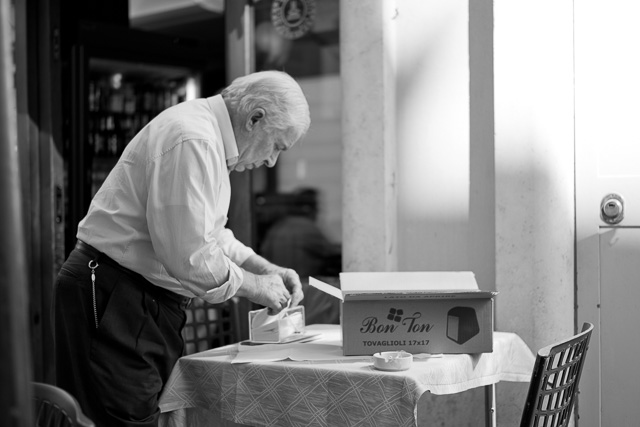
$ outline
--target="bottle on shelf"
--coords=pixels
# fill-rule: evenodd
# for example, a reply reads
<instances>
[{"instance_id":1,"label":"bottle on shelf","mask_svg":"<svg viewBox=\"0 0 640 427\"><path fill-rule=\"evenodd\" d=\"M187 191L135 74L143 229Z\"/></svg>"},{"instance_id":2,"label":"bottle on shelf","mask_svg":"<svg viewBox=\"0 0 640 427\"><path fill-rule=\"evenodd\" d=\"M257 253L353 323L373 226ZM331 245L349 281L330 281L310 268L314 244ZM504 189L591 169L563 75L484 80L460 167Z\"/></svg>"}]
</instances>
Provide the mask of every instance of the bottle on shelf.
<instances>
[{"instance_id":1,"label":"bottle on shelf","mask_svg":"<svg viewBox=\"0 0 640 427\"><path fill-rule=\"evenodd\" d=\"M96 193L132 138L154 117L165 109L186 99L186 79L163 79L155 81L144 80L127 80L126 76L115 77L111 75L95 73L91 76L88 93L88 105L87 144L92 155L91 166L91 192L92 196Z\"/></svg>"}]
</instances>

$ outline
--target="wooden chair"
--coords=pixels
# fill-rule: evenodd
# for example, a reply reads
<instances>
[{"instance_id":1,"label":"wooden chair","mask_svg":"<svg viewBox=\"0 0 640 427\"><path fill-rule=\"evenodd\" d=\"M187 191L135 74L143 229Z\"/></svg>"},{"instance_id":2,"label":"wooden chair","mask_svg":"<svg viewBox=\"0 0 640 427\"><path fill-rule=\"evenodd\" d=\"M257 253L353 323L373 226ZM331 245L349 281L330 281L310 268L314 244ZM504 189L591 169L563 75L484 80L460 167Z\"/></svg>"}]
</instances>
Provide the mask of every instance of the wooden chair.
<instances>
[{"instance_id":1,"label":"wooden chair","mask_svg":"<svg viewBox=\"0 0 640 427\"><path fill-rule=\"evenodd\" d=\"M582 332L567 339L543 348L538 351L526 402L521 421L520 427L564 427L568 425L574 405L574 402L592 331L594 326L589 323L583 323Z\"/></svg>"},{"instance_id":2,"label":"wooden chair","mask_svg":"<svg viewBox=\"0 0 640 427\"><path fill-rule=\"evenodd\" d=\"M210 304L199 298L195 298L192 302L189 308L185 310L187 317L186 323L182 331L182 335L185 343L185 349L184 354L187 355L230 344L240 341L239 326L239 317L238 302L235 297L220 304Z\"/></svg>"},{"instance_id":3,"label":"wooden chair","mask_svg":"<svg viewBox=\"0 0 640 427\"><path fill-rule=\"evenodd\" d=\"M95 427L95 425L82 411L76 399L70 394L61 388L48 384L37 382L32 382L32 393L34 404L35 425L38 427Z\"/></svg>"}]
</instances>

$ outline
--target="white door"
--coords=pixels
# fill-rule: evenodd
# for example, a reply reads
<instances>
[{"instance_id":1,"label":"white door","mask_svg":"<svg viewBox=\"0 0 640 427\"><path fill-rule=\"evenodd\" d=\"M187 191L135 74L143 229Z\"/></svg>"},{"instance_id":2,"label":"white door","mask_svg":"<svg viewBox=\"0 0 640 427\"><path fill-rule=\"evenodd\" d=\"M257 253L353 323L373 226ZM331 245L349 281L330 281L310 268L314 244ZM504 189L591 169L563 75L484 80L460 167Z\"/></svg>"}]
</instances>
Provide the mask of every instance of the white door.
<instances>
[{"instance_id":1,"label":"white door","mask_svg":"<svg viewBox=\"0 0 640 427\"><path fill-rule=\"evenodd\" d=\"M577 318L579 327L585 320L594 323L595 327L581 383L578 405L580 427L637 426L640 419L640 369L637 363L640 353L640 27L640 2L632 0L574 1L575 42L576 184L577 284ZM601 201L609 194L620 195L623 202L616 202L615 197L604 208L613 218L622 205L622 219L610 219L615 223L609 224L601 213Z\"/></svg>"}]
</instances>

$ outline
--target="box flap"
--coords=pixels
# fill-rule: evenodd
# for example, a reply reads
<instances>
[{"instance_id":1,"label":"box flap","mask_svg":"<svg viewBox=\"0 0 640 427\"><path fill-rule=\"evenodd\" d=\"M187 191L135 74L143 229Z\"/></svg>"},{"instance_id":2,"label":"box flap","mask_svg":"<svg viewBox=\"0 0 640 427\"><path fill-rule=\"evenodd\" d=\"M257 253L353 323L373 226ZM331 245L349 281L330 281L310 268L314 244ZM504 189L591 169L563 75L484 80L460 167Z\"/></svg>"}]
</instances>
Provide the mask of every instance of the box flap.
<instances>
[{"instance_id":1,"label":"box flap","mask_svg":"<svg viewBox=\"0 0 640 427\"><path fill-rule=\"evenodd\" d=\"M309 285L310 285L322 291L343 301L343 297L342 293L340 289L333 286L324 282L318 280L312 277L309 277Z\"/></svg>"},{"instance_id":2,"label":"box flap","mask_svg":"<svg viewBox=\"0 0 640 427\"><path fill-rule=\"evenodd\" d=\"M473 272L354 272L350 273L340 273L340 289L311 277L308 284L342 301L361 299L401 299L413 298L426 299L449 298L489 298L495 296L497 292L479 291Z\"/></svg>"},{"instance_id":3,"label":"box flap","mask_svg":"<svg viewBox=\"0 0 640 427\"><path fill-rule=\"evenodd\" d=\"M359 293L386 292L398 293L446 291L477 291L478 287L473 272L430 271L428 272L356 272L340 273L340 286L343 294Z\"/></svg>"},{"instance_id":4,"label":"box flap","mask_svg":"<svg viewBox=\"0 0 640 427\"><path fill-rule=\"evenodd\" d=\"M470 290L428 290L426 291L392 292L388 291L364 292L351 292L343 296L343 301L369 300L419 300L468 299L492 298L498 294L498 292L492 291Z\"/></svg>"}]
</instances>

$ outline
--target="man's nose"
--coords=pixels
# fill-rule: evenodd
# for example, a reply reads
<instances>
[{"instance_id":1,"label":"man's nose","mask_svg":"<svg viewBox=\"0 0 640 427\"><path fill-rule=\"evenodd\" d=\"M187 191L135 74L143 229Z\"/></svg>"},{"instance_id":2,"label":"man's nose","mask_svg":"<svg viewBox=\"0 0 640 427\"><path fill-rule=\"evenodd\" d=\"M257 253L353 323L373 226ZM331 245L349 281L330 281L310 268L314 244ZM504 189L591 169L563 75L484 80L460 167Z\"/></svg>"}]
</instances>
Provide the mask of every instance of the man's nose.
<instances>
[{"instance_id":1,"label":"man's nose","mask_svg":"<svg viewBox=\"0 0 640 427\"><path fill-rule=\"evenodd\" d=\"M279 152L275 152L267 161L267 167L271 167L275 166L277 160L279 155Z\"/></svg>"}]
</instances>

